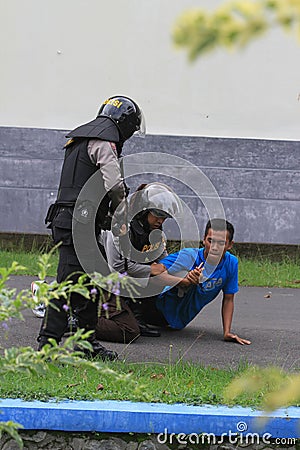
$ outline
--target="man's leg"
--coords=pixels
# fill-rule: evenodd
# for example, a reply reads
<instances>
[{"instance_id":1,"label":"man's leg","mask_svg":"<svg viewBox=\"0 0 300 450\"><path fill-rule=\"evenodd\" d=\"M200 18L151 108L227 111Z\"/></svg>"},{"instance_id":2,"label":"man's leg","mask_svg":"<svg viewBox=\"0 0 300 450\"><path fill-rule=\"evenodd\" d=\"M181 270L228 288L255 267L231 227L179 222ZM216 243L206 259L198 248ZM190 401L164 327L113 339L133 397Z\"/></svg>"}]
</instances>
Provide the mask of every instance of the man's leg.
<instances>
[{"instance_id":1,"label":"man's leg","mask_svg":"<svg viewBox=\"0 0 300 450\"><path fill-rule=\"evenodd\" d=\"M156 308L156 304L157 296L153 296L151 297L143 298L141 302L140 309L140 313L142 318L147 321L147 324L159 327L167 327L168 323L161 312Z\"/></svg>"},{"instance_id":2,"label":"man's leg","mask_svg":"<svg viewBox=\"0 0 300 450\"><path fill-rule=\"evenodd\" d=\"M102 309L100 317L98 317L96 328L96 335L97 339L114 342L127 343L131 342L141 335L138 323L124 299L120 298L120 309L118 309L115 296L112 294L110 298L106 303L106 310ZM106 317L108 312L108 318Z\"/></svg>"},{"instance_id":3,"label":"man's leg","mask_svg":"<svg viewBox=\"0 0 300 450\"><path fill-rule=\"evenodd\" d=\"M115 360L118 356L116 352L106 349L98 340L96 331L98 312L99 299L98 294L93 298L87 299L76 293L72 295L72 299L71 303L73 308L76 309L76 314L78 321L78 326L86 331L92 331L92 333L88 340L91 344L93 348L92 352L88 350L84 350L85 356L92 358L96 357L100 357L104 360ZM81 350L79 346L75 346L74 350Z\"/></svg>"},{"instance_id":4,"label":"man's leg","mask_svg":"<svg viewBox=\"0 0 300 450\"><path fill-rule=\"evenodd\" d=\"M37 339L39 343L38 350L42 350L40 349L49 342L48 339L53 337L59 344L67 326L68 320L67 312L63 308L64 300L58 299L52 299L49 305L46 309L45 315L42 322L39 335Z\"/></svg>"},{"instance_id":5,"label":"man's leg","mask_svg":"<svg viewBox=\"0 0 300 450\"><path fill-rule=\"evenodd\" d=\"M113 351L108 350L100 344L95 335L95 329L97 321L98 311L98 295L93 302L93 299L87 299L79 294L73 293L70 298L70 302L72 310L76 310L79 326L87 331L91 330L93 332L89 339L93 349L92 351L84 351L88 357L94 357L99 356L103 359L113 360L117 358L117 353ZM67 313L64 308L65 299L52 299L51 302L53 305L57 306L58 310L50 306L48 307L43 321L38 339L39 345L39 350L47 343L49 338L53 338L59 343L67 327L68 319ZM68 279L76 283L83 270L78 260L73 246L66 246L62 245L59 251L60 254L57 275L57 280L59 283ZM73 350L79 350L78 346Z\"/></svg>"},{"instance_id":6,"label":"man's leg","mask_svg":"<svg viewBox=\"0 0 300 450\"><path fill-rule=\"evenodd\" d=\"M140 331L141 336L152 337L160 337L160 332L156 329L152 328L151 325L160 327L166 325L166 322L160 312L155 307L156 296L150 297L139 299L135 301L131 300L128 303L139 325Z\"/></svg>"},{"instance_id":7,"label":"man's leg","mask_svg":"<svg viewBox=\"0 0 300 450\"><path fill-rule=\"evenodd\" d=\"M68 320L67 311L63 307L66 301L60 298L59 299L53 298L47 308L45 313L37 340L39 343L38 350L41 350L43 346L47 344L49 338L54 338L58 344L60 342L67 326ZM70 268L68 265L68 257L73 254L73 250L71 246L61 246L59 250L59 261L57 271L57 280L59 283L65 280L70 273Z\"/></svg>"}]
</instances>

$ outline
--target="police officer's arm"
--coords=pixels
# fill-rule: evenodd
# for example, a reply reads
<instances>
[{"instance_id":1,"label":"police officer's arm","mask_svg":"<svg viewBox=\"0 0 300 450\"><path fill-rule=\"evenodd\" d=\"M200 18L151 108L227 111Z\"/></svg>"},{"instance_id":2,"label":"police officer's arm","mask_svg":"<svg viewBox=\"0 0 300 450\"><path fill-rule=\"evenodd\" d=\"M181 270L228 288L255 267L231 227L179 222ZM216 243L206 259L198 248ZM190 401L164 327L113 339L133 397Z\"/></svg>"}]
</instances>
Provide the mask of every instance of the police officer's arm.
<instances>
[{"instance_id":1,"label":"police officer's arm","mask_svg":"<svg viewBox=\"0 0 300 450\"><path fill-rule=\"evenodd\" d=\"M111 201L111 210L113 212L126 196L126 191L122 176L116 148L115 144L97 139L91 139L88 144L88 152L90 159L98 166L103 178L105 189L109 196Z\"/></svg>"},{"instance_id":2,"label":"police officer's arm","mask_svg":"<svg viewBox=\"0 0 300 450\"><path fill-rule=\"evenodd\" d=\"M104 248L106 253L107 259L108 264L111 270L121 273L125 273L125 262L124 257L120 254L118 238L113 235L111 231L102 231L99 237L99 242ZM132 277L138 278L138 282L141 287L145 287L148 285L149 279L152 274L152 265L148 265L139 263L129 260L127 260L127 274ZM158 264L154 264L157 270L163 270L162 265Z\"/></svg>"},{"instance_id":3,"label":"police officer's arm","mask_svg":"<svg viewBox=\"0 0 300 450\"><path fill-rule=\"evenodd\" d=\"M186 273L173 275L169 274L167 270L160 274L155 277L152 282L161 286L177 286L185 288L189 287L193 285L197 285L199 282L199 278L201 269L195 269ZM159 264L162 265L164 264Z\"/></svg>"},{"instance_id":4,"label":"police officer's arm","mask_svg":"<svg viewBox=\"0 0 300 450\"><path fill-rule=\"evenodd\" d=\"M149 266L151 270L150 272L150 276L157 276L165 272L165 270L166 270L164 265L159 263L160 262L154 262Z\"/></svg>"},{"instance_id":5,"label":"police officer's arm","mask_svg":"<svg viewBox=\"0 0 300 450\"><path fill-rule=\"evenodd\" d=\"M231 332L231 327L234 309L234 294L223 294L222 311L222 319L223 325L224 341L231 341L236 342L242 345L247 344L247 345L251 344L251 341L241 338L238 335Z\"/></svg>"}]
</instances>

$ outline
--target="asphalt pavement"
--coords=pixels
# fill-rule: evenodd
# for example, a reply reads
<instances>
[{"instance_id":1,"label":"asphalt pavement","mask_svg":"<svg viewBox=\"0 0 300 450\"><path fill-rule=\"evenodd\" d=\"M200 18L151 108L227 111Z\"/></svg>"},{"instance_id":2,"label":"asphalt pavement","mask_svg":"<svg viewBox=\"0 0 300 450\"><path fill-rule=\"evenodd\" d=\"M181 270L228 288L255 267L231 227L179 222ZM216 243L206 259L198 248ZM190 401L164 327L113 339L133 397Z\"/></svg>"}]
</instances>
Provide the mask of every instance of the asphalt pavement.
<instances>
[{"instance_id":1,"label":"asphalt pavement","mask_svg":"<svg viewBox=\"0 0 300 450\"><path fill-rule=\"evenodd\" d=\"M130 362L176 362L181 360L199 363L217 368L226 367L236 367L241 363L247 362L261 366L274 365L287 369L293 369L300 368L300 289L241 287L235 299L235 308L232 331L245 338L251 340L252 344L243 346L230 342L224 342L222 338L221 303L221 295L202 310L200 314L184 329L180 331L162 330L161 337L152 338L146 337L140 337L134 342L128 345L108 342L102 342L106 347L118 352L120 358ZM36 349L37 345L36 339L42 319L36 318L30 309L23 310L24 322L13 318L7 330L0 326L0 344L2 348L30 346ZM19 276L12 276L7 285L18 289L29 288L33 277Z\"/></svg>"}]
</instances>

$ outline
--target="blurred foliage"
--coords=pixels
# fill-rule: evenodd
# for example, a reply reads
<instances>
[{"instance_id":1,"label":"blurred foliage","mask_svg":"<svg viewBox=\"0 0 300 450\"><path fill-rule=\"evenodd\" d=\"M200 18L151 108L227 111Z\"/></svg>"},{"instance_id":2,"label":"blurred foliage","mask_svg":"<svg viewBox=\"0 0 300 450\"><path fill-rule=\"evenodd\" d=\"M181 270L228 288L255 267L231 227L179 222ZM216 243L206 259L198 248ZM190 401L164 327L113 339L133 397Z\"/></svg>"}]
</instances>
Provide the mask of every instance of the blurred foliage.
<instances>
[{"instance_id":1,"label":"blurred foliage","mask_svg":"<svg viewBox=\"0 0 300 450\"><path fill-rule=\"evenodd\" d=\"M300 373L286 373L278 368L274 367L261 368L253 367L245 374L234 379L226 389L224 397L226 401L230 402L243 393L253 394L265 390L268 392L264 397L263 402L263 408L267 411L271 411L281 407L287 407L292 405L296 405L300 403Z\"/></svg>"},{"instance_id":2,"label":"blurred foliage","mask_svg":"<svg viewBox=\"0 0 300 450\"><path fill-rule=\"evenodd\" d=\"M193 61L205 54L219 48L224 48L228 50L242 49L256 38L261 36L270 30L275 27L280 27L286 31L300 38L300 4L299 0L238 0L229 2L223 4L211 13L201 8L187 10L178 18L173 31L173 41L178 48L183 48L187 51L189 59Z\"/></svg>"},{"instance_id":3,"label":"blurred foliage","mask_svg":"<svg viewBox=\"0 0 300 450\"><path fill-rule=\"evenodd\" d=\"M12 421L9 421L5 422L0 422L0 439L4 433L8 434L14 439L21 449L24 448L23 442L21 437L18 432L18 430L22 429L24 427L20 424Z\"/></svg>"},{"instance_id":4,"label":"blurred foliage","mask_svg":"<svg viewBox=\"0 0 300 450\"><path fill-rule=\"evenodd\" d=\"M51 267L51 255L57 248L53 248L50 253L39 255L38 260L39 271L37 284L39 288L33 297L30 290L26 289L17 292L16 288L8 288L7 283L11 275L26 268L14 261L9 268L0 267L0 326L5 330L10 327L12 318L23 320L22 310L33 307L42 302L49 306L51 298L61 298L65 303L65 310L71 310L70 297L75 292L94 302L98 291L100 296L99 311L106 300L105 288L119 297L121 287L135 293L135 288L131 282L129 287L128 277L117 273L113 273L106 277L96 273L89 278L86 274L81 275L76 284L69 280L59 283L55 281L50 284L44 282ZM78 330L75 334L67 338L62 345L58 345L54 339L49 339L50 344L45 345L39 353L30 347L26 347L2 349L4 356L0 358L0 375L18 371L28 374L41 375L49 371L56 372L58 376L63 365L90 367L102 372L109 373L119 379L121 375L105 366L102 361L85 359L84 350L92 351L92 346L88 339L91 331ZM8 422L0 422L0 438L2 433L10 434L15 440L19 447L23 449L23 443L18 431L23 426L8 420ZM74 351L75 346L81 350Z\"/></svg>"}]
</instances>

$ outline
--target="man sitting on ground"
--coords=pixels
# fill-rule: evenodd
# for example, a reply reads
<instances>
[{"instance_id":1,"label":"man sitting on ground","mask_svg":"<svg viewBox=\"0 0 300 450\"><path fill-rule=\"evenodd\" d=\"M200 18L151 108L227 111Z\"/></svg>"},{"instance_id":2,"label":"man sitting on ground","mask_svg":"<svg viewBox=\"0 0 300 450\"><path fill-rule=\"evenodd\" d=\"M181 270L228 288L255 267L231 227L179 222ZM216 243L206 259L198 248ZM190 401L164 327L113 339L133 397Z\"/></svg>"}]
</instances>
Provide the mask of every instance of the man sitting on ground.
<instances>
[{"instance_id":1,"label":"man sitting on ground","mask_svg":"<svg viewBox=\"0 0 300 450\"><path fill-rule=\"evenodd\" d=\"M163 284L169 284L157 298L153 298L148 302L144 301L144 313L148 323L168 327L179 330L185 328L205 306L216 298L221 291L223 292L222 309L223 335L224 340L236 342L242 345L252 343L248 340L240 337L231 331L231 327L234 308L234 297L238 290L238 259L229 252L233 245L234 226L224 219L213 219L207 222L203 242L205 248L186 248L176 253L169 255L159 262L166 267L166 272L152 279Z\"/></svg>"}]
</instances>

